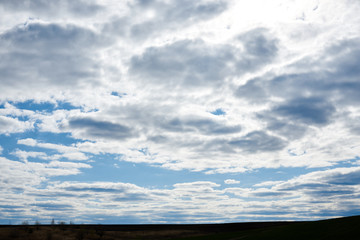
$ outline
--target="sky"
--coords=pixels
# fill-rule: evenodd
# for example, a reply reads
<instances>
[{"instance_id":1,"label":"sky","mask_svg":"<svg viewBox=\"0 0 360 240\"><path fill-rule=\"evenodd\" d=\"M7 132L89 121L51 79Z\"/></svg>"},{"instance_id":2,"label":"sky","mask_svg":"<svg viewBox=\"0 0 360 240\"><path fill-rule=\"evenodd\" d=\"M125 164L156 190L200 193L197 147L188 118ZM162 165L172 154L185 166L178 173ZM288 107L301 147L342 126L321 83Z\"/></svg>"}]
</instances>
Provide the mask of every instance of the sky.
<instances>
[{"instance_id":1,"label":"sky","mask_svg":"<svg viewBox=\"0 0 360 240\"><path fill-rule=\"evenodd\" d=\"M360 1L356 0L141 0L52 0L0 0L0 224L17 224L23 221L48 223L52 220L78 223L127 224L162 223L216 223L221 222L314 220L360 214Z\"/></svg>"}]
</instances>

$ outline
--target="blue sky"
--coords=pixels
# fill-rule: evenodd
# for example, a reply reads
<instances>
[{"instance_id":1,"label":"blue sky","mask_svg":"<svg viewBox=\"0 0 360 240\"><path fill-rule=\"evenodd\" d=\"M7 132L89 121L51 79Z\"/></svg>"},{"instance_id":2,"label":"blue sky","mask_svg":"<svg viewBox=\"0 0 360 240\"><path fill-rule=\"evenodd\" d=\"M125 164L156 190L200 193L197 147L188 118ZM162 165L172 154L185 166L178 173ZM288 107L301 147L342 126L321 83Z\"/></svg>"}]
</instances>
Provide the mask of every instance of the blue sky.
<instances>
[{"instance_id":1,"label":"blue sky","mask_svg":"<svg viewBox=\"0 0 360 240\"><path fill-rule=\"evenodd\" d=\"M80 223L195 223L284 220L311 220L360 214L360 93L360 44L360 2L355 0L272 0L237 1L225 0L139 0L117 1L104 0L82 1L4 1L0 4L0 224L40 221L48 224L52 219Z\"/></svg>"}]
</instances>

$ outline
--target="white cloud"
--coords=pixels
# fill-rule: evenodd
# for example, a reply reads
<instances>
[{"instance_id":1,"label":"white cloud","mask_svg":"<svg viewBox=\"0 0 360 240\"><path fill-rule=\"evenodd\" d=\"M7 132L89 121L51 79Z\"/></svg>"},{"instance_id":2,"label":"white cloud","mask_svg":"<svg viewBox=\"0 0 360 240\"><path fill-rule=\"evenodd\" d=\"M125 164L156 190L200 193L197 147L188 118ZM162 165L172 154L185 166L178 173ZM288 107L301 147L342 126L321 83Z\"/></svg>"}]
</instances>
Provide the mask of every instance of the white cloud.
<instances>
[{"instance_id":1,"label":"white cloud","mask_svg":"<svg viewBox=\"0 0 360 240\"><path fill-rule=\"evenodd\" d=\"M18 119L4 116L0 116L0 134L8 134L17 132L17 133L32 129L33 127L33 123L29 121L19 121Z\"/></svg>"},{"instance_id":2,"label":"white cloud","mask_svg":"<svg viewBox=\"0 0 360 240\"><path fill-rule=\"evenodd\" d=\"M286 181L266 182L256 185L251 188L231 188L219 189L220 185L210 181L189 182L174 184L172 188L163 189L157 188L145 188L134 184L119 182L49 182L46 187L42 189L30 188L24 193L29 205L43 215L50 215L57 211L66 210L68 214L81 217L90 216L86 212L90 211L92 216L123 216L128 215L145 223L151 215L151 222L197 222L238 221L251 218L270 219L280 217L284 220L293 220L310 219L307 214L311 213L313 219L319 219L326 215L338 216L342 211L351 211L359 208L359 203L353 198L359 194L358 167L351 168L339 168L300 175ZM66 164L71 168L79 165L73 166L69 163L55 163L50 166L55 167ZM47 200L37 204L35 198L44 198Z\"/></svg>"},{"instance_id":3,"label":"white cloud","mask_svg":"<svg viewBox=\"0 0 360 240\"><path fill-rule=\"evenodd\" d=\"M26 139L21 139L17 141L18 144L23 145L34 147L38 147L46 149L52 149L57 151L62 154L58 155L54 155L51 157L57 159L62 157L66 158L70 160L86 160L89 158L83 152L78 149L76 145L71 146L67 146L59 144L47 143L38 142L36 139L28 138ZM25 153L26 152L20 151L21 153ZM26 153L27 156L30 153Z\"/></svg>"},{"instance_id":4,"label":"white cloud","mask_svg":"<svg viewBox=\"0 0 360 240\"><path fill-rule=\"evenodd\" d=\"M4 189L16 189L18 188L24 190L28 187L34 187L41 183L46 181L48 177L57 176L64 176L78 174L80 173L79 168L90 168L91 166L87 164L79 163L64 162L54 161L48 163L32 162L23 162L13 161L3 157L0 157L0 160L2 168L1 184Z\"/></svg>"},{"instance_id":5,"label":"white cloud","mask_svg":"<svg viewBox=\"0 0 360 240\"><path fill-rule=\"evenodd\" d=\"M227 184L239 184L240 182L240 181L233 179L228 179L224 180L224 183Z\"/></svg>"}]
</instances>

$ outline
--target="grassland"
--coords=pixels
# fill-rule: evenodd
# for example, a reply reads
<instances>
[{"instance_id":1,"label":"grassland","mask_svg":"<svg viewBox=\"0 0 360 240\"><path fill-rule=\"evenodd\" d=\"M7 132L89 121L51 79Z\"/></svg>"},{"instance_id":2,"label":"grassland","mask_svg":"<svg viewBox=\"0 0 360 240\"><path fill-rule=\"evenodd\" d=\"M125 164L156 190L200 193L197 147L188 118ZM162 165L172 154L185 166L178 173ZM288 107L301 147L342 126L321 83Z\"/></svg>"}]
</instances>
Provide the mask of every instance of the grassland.
<instances>
[{"instance_id":1,"label":"grassland","mask_svg":"<svg viewBox=\"0 0 360 240\"><path fill-rule=\"evenodd\" d=\"M0 225L0 240L17 239L40 240L107 240L154 239L158 240L165 239L190 240L232 240L283 239L300 240L325 239L323 240L339 239L344 240L349 239L353 240L360 239L360 216L349 217L327 220L307 222L266 222L244 223L216 224L180 225L67 225L63 224L59 225Z\"/></svg>"}]
</instances>

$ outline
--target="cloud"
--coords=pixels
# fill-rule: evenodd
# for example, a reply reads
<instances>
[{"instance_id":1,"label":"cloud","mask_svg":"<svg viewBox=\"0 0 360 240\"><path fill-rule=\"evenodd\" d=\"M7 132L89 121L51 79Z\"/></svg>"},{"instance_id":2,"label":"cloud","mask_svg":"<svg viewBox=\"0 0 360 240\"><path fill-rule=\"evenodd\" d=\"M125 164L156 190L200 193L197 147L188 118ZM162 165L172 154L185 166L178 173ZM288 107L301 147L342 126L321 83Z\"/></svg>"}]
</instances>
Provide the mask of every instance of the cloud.
<instances>
[{"instance_id":1,"label":"cloud","mask_svg":"<svg viewBox=\"0 0 360 240\"><path fill-rule=\"evenodd\" d=\"M208 181L197 181L197 182L179 183L174 184L174 187L178 189L200 189L204 188L206 189L215 187L219 187L221 185Z\"/></svg>"},{"instance_id":2,"label":"cloud","mask_svg":"<svg viewBox=\"0 0 360 240\"><path fill-rule=\"evenodd\" d=\"M252 102L259 103L263 103L266 99L267 101L267 94L264 88L262 87L261 86L261 82L259 81L253 80L249 80L247 83L241 86L236 90L235 95L236 96L240 98L242 98Z\"/></svg>"},{"instance_id":3,"label":"cloud","mask_svg":"<svg viewBox=\"0 0 360 240\"><path fill-rule=\"evenodd\" d=\"M122 202L145 201L152 201L159 198L149 190L144 188L139 187L133 184L125 183L101 182L89 183L67 182L56 186L61 189L67 192L74 192L78 195L79 194L90 194L94 198L101 198L108 197L109 201L116 202Z\"/></svg>"},{"instance_id":4,"label":"cloud","mask_svg":"<svg viewBox=\"0 0 360 240\"><path fill-rule=\"evenodd\" d=\"M240 181L232 179L228 179L224 180L224 183L227 184L239 184L240 182Z\"/></svg>"},{"instance_id":5,"label":"cloud","mask_svg":"<svg viewBox=\"0 0 360 240\"><path fill-rule=\"evenodd\" d=\"M321 197L325 200L331 199L335 197L344 197L348 195L354 196L354 195L358 194L358 190L355 186L359 185L358 177L359 173L359 167L352 167L348 168L337 168L328 170L320 171L313 172L296 177L286 182L282 182L271 188L279 192L285 192L300 196L302 194L311 198L312 199Z\"/></svg>"},{"instance_id":6,"label":"cloud","mask_svg":"<svg viewBox=\"0 0 360 240\"><path fill-rule=\"evenodd\" d=\"M161 0L153 1L147 1L137 0L132 2L128 5L129 9L129 14L121 17L118 17L106 24L103 31L107 33L118 34L133 40L142 41L151 37L155 38L167 31L173 31L176 29L182 29L198 23L202 21L208 20L220 14L226 10L228 6L227 1L219 0L214 0L206 1L202 0L197 2L187 0L183 1L165 1Z\"/></svg>"},{"instance_id":7,"label":"cloud","mask_svg":"<svg viewBox=\"0 0 360 240\"><path fill-rule=\"evenodd\" d=\"M360 135L359 120L359 67L360 52L357 15L360 6L357 1L331 2L319 5L298 0L279 4L264 0L254 2L211 0L192 1L138 0L116 2L108 1L35 1L0 1L0 14L4 20L0 23L0 137L3 156L0 160L2 168L0 206L7 206L15 202L22 208L7 217L19 218L33 214L46 218L64 212L87 222L95 220L91 217L138 222L177 222L242 221L280 218L287 220L343 215L358 211L359 182L357 170ZM101 182L90 168L119 166L119 175L135 162L134 172L154 171L153 178L146 183L134 175L123 178L138 183ZM246 188L218 184L239 184L237 180L225 177L219 182L219 174L235 174ZM261 176L261 182L254 182L247 174ZM68 182L70 174L79 182ZM60 103L67 103L65 107L53 107ZM101 179L113 179L112 173ZM156 180L164 176L169 177L162 182ZM287 174L277 173L279 167ZM307 172L298 177L295 172Z\"/></svg>"},{"instance_id":8,"label":"cloud","mask_svg":"<svg viewBox=\"0 0 360 240\"><path fill-rule=\"evenodd\" d=\"M25 0L16 1L4 0L6 1L1 1L0 5L7 11L16 12L26 12L30 13L32 17L47 16L45 17L61 16L68 13L72 17L77 17L92 16L103 8L99 5L90 1L80 1L82 0L72 1L67 0L65 1L57 0L49 2L50 1L38 0L27 1Z\"/></svg>"},{"instance_id":9,"label":"cloud","mask_svg":"<svg viewBox=\"0 0 360 240\"><path fill-rule=\"evenodd\" d=\"M44 153L38 152L29 152L21 151L19 150L15 152L16 155L24 159L26 159L30 156L31 157L42 157L42 158L55 160L56 159L65 158L71 160L86 160L89 158L75 145L71 146L67 146L59 144L47 143L40 142L35 139L29 138L25 138L27 139L18 139L17 144L40 148L45 149L49 149L57 151L57 152L61 154L54 154L50 156Z\"/></svg>"},{"instance_id":10,"label":"cloud","mask_svg":"<svg viewBox=\"0 0 360 240\"><path fill-rule=\"evenodd\" d=\"M236 38L242 43L244 50L243 54L245 57L241 58L237 64L238 70L242 72L247 72L252 71L257 69L265 64L269 63L274 60L278 53L278 40L271 35L266 28L258 28L251 30L240 35Z\"/></svg>"},{"instance_id":11,"label":"cloud","mask_svg":"<svg viewBox=\"0 0 360 240\"><path fill-rule=\"evenodd\" d=\"M2 172L3 174L0 181L2 188L7 189L13 189L15 192L17 189L24 190L29 187L36 186L41 183L46 181L48 177L59 176L75 175L80 173L80 168L91 168L89 164L67 162L53 161L48 163L32 162L23 162L13 161L3 157L0 157L0 161L2 168Z\"/></svg>"},{"instance_id":12,"label":"cloud","mask_svg":"<svg viewBox=\"0 0 360 240\"><path fill-rule=\"evenodd\" d=\"M62 24L34 22L21 26L15 27L1 34L0 39L0 46L4 49L1 53L0 69L3 77L0 85L4 92L2 99L12 100L17 101L21 99L38 99L47 100L52 96L62 99L62 93L75 93L87 89L91 86L98 86L102 84L99 81L101 65L96 59L96 51L102 46L106 45L106 40L102 39L91 30L77 26L68 24ZM34 91L40 93L34 95ZM87 53L91 51L91 56Z\"/></svg>"},{"instance_id":13,"label":"cloud","mask_svg":"<svg viewBox=\"0 0 360 240\"><path fill-rule=\"evenodd\" d=\"M45 153L41 152L31 152L23 151L19 149L16 149L16 151L12 153L14 155L20 159L24 162L27 162L28 160L28 158L35 158L46 159L47 157L47 155Z\"/></svg>"},{"instance_id":14,"label":"cloud","mask_svg":"<svg viewBox=\"0 0 360 240\"><path fill-rule=\"evenodd\" d=\"M239 42L245 46L243 51L231 45L223 44L211 45L200 39L192 40L184 40L158 47L148 47L142 55L132 57L131 61L130 70L131 75L135 76L137 80L144 84L150 84L164 86L174 88L184 87L190 90L196 90L209 87L220 87L225 83L227 78L231 76L235 76L249 71L253 71L257 70L267 63L273 61L277 53L276 40L269 36L265 29L258 29L245 33L240 38Z\"/></svg>"},{"instance_id":15,"label":"cloud","mask_svg":"<svg viewBox=\"0 0 360 240\"><path fill-rule=\"evenodd\" d=\"M19 121L18 119L10 117L2 116L0 116L0 134L7 134L23 132L29 130L33 129L33 122L29 121Z\"/></svg>"},{"instance_id":16,"label":"cloud","mask_svg":"<svg viewBox=\"0 0 360 240\"><path fill-rule=\"evenodd\" d=\"M322 99L314 98L301 98L299 99L294 99L290 101L283 105L278 106L273 109L272 112L279 116L287 118L292 121L298 121L305 124L317 124L319 125L328 124L331 116L335 111L335 107L330 104Z\"/></svg>"},{"instance_id":17,"label":"cloud","mask_svg":"<svg viewBox=\"0 0 360 240\"><path fill-rule=\"evenodd\" d=\"M98 139L96 138L108 139L123 140L132 137L134 134L130 128L124 125L118 123L114 123L107 121L100 121L89 118L74 118L69 120L69 128L75 131L77 135L93 138Z\"/></svg>"},{"instance_id":18,"label":"cloud","mask_svg":"<svg viewBox=\"0 0 360 240\"><path fill-rule=\"evenodd\" d=\"M229 46L207 46L205 42L201 40L189 41L191 40L184 40L157 48L153 47L149 48L140 56L136 56L132 58L130 72L140 81L157 85L163 85L173 87L178 87L201 88L214 85L219 86L227 76L235 71L229 67L227 63L231 62L234 58L231 47Z\"/></svg>"},{"instance_id":19,"label":"cloud","mask_svg":"<svg viewBox=\"0 0 360 240\"><path fill-rule=\"evenodd\" d=\"M209 118L202 118L194 116L184 116L184 119L173 119L161 123L160 127L169 131L174 132L196 132L208 135L219 135L237 133L241 131L241 127L239 125L231 126L227 126L223 123L215 121Z\"/></svg>"},{"instance_id":20,"label":"cloud","mask_svg":"<svg viewBox=\"0 0 360 240\"><path fill-rule=\"evenodd\" d=\"M234 139L229 142L229 145L236 148L239 148L249 153L266 152L278 151L279 150L283 149L287 145L286 141L282 140L282 139L275 136L268 135L266 132L259 131L255 131L249 133L243 137L238 139Z\"/></svg>"}]
</instances>

